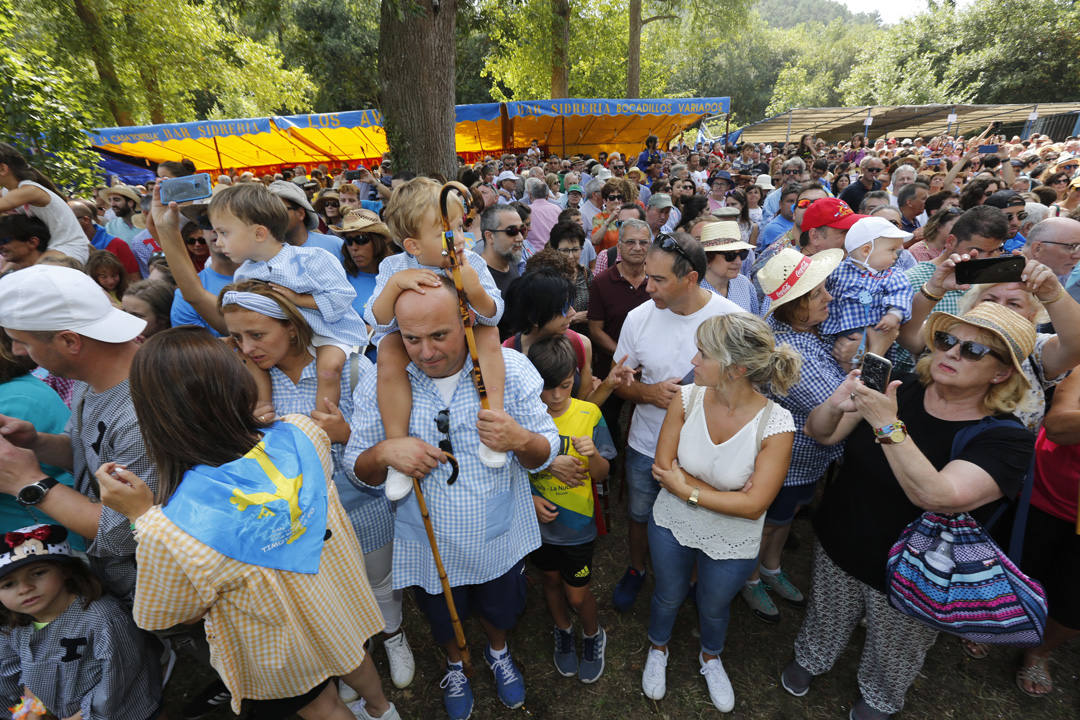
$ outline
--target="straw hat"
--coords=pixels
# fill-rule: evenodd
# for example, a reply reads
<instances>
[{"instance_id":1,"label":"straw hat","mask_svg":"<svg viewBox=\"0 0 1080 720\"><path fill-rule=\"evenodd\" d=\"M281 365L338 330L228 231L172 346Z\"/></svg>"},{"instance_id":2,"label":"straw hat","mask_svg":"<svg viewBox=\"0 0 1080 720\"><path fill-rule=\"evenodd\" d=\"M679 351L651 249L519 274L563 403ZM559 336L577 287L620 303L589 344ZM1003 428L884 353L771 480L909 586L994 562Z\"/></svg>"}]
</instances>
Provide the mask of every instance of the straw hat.
<instances>
[{"instance_id":1,"label":"straw hat","mask_svg":"<svg viewBox=\"0 0 1080 720\"><path fill-rule=\"evenodd\" d=\"M141 202L141 196L136 189L128 185L116 185L108 188L106 192L106 196L120 196L133 201L137 204Z\"/></svg>"},{"instance_id":2,"label":"straw hat","mask_svg":"<svg viewBox=\"0 0 1080 720\"><path fill-rule=\"evenodd\" d=\"M702 229L700 242L705 252L722 252L754 249L754 246L742 241L740 228L736 222L728 221L708 222Z\"/></svg>"},{"instance_id":3,"label":"straw hat","mask_svg":"<svg viewBox=\"0 0 1080 720\"><path fill-rule=\"evenodd\" d=\"M923 331L924 341L927 347L933 347L934 333L959 323L966 324L989 332L998 337L1009 351L1012 365L1017 372L1026 377L1021 363L1032 354L1035 346L1036 336L1034 325L1025 318L1014 311L996 303L985 301L977 304L961 316L939 311L932 313L925 323Z\"/></svg>"},{"instance_id":4,"label":"straw hat","mask_svg":"<svg viewBox=\"0 0 1080 720\"><path fill-rule=\"evenodd\" d=\"M392 238L390 231L374 211L364 208L358 208L350 211L344 215L340 225L329 225L330 229L337 233L342 234L361 231L383 235L388 239Z\"/></svg>"},{"instance_id":5,"label":"straw hat","mask_svg":"<svg viewBox=\"0 0 1080 720\"><path fill-rule=\"evenodd\" d=\"M758 271L757 278L762 290L771 302L768 313L772 312L778 307L808 293L825 280L844 258L844 251L837 248L822 251L812 256L806 256L791 248L783 248Z\"/></svg>"}]
</instances>

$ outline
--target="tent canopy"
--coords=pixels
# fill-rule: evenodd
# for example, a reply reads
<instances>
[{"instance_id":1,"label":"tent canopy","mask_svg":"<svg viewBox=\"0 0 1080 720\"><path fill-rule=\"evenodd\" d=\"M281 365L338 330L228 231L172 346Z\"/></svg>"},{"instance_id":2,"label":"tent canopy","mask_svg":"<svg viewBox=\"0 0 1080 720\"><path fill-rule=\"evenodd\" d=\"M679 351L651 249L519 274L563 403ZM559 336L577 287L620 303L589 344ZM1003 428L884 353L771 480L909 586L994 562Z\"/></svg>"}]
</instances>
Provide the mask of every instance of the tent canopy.
<instances>
[{"instance_id":1,"label":"tent canopy","mask_svg":"<svg viewBox=\"0 0 1080 720\"><path fill-rule=\"evenodd\" d=\"M948 132L954 135L981 132L990 122L1021 123L1030 120L1032 112L1041 117L1069 113L1080 113L1080 103L1041 103L1028 104L965 105L957 104L799 108L747 125L740 129L742 140L752 142L797 141L804 133L812 133L829 141L848 139L853 134L864 130L867 118L871 119L869 133L871 137L932 136Z\"/></svg>"},{"instance_id":2,"label":"tent canopy","mask_svg":"<svg viewBox=\"0 0 1080 720\"><path fill-rule=\"evenodd\" d=\"M388 148L380 114L376 109L345 112L96 129L88 133L92 145L101 150L157 162L189 158L200 172L378 159ZM472 157L524 149L535 139L543 147L562 156L583 153L595 154L601 150L638 153L649 135L659 136L661 145L707 116L729 112L729 98L644 99L626 100L602 99L567 99L457 105L455 137L457 153Z\"/></svg>"}]
</instances>

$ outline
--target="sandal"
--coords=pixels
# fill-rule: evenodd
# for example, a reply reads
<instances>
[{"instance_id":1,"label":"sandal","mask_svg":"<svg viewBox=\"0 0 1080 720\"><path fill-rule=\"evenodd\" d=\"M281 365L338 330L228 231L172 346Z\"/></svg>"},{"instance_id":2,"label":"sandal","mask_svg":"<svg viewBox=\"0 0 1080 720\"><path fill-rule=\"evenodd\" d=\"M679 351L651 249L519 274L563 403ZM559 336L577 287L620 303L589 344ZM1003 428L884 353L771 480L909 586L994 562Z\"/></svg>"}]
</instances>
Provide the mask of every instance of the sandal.
<instances>
[{"instance_id":1,"label":"sandal","mask_svg":"<svg viewBox=\"0 0 1080 720\"><path fill-rule=\"evenodd\" d=\"M960 641L963 652L972 659L979 660L986 658L989 654L989 645L974 642L961 637Z\"/></svg>"},{"instance_id":2,"label":"sandal","mask_svg":"<svg viewBox=\"0 0 1080 720\"><path fill-rule=\"evenodd\" d=\"M1053 684L1048 669L1048 658L1042 658L1029 665L1020 668L1016 671L1015 680L1018 688L1028 696L1037 698L1044 697L1053 691ZM1029 690L1023 686L1025 681L1034 687L1043 687L1046 691Z\"/></svg>"}]
</instances>

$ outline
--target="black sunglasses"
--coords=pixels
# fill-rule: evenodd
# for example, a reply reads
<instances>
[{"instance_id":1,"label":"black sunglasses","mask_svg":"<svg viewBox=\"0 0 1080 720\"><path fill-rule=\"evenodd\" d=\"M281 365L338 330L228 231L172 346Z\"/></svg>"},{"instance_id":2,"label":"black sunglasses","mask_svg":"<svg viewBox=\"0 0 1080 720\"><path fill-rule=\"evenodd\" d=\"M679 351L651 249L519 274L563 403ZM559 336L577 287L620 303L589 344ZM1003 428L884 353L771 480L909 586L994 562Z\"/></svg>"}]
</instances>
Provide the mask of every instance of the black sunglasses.
<instances>
[{"instance_id":1,"label":"black sunglasses","mask_svg":"<svg viewBox=\"0 0 1080 720\"><path fill-rule=\"evenodd\" d=\"M933 336L933 343L936 350L947 352L959 345L961 357L974 362L980 360L987 355L991 355L1004 363L1008 362L1001 354L989 346L975 341L967 340L962 341L954 335L944 331L936 331Z\"/></svg>"},{"instance_id":2,"label":"black sunglasses","mask_svg":"<svg viewBox=\"0 0 1080 720\"><path fill-rule=\"evenodd\" d=\"M459 472L459 466L457 461L453 454L453 450L449 436L449 408L438 411L435 419L436 427L438 432L446 436L438 442L438 447L447 457L448 461L451 465L451 473L447 481L447 485L452 485L457 480Z\"/></svg>"},{"instance_id":3,"label":"black sunglasses","mask_svg":"<svg viewBox=\"0 0 1080 720\"><path fill-rule=\"evenodd\" d=\"M684 257L693 267L693 262L685 250L677 241L674 237L665 233L661 233L657 235L655 242L660 249L669 252L674 251Z\"/></svg>"},{"instance_id":4,"label":"black sunglasses","mask_svg":"<svg viewBox=\"0 0 1080 720\"><path fill-rule=\"evenodd\" d=\"M204 237L198 237L190 236L184 239L185 244L189 245L200 244L208 244Z\"/></svg>"},{"instance_id":5,"label":"black sunglasses","mask_svg":"<svg viewBox=\"0 0 1080 720\"><path fill-rule=\"evenodd\" d=\"M337 200L327 200L325 201L324 202L324 206L336 207L340 207L340 202Z\"/></svg>"},{"instance_id":6,"label":"black sunglasses","mask_svg":"<svg viewBox=\"0 0 1080 720\"><path fill-rule=\"evenodd\" d=\"M744 260L748 257L749 250L745 249L735 251L720 251L719 254L722 255L727 262L732 262L737 259Z\"/></svg>"},{"instance_id":7,"label":"black sunglasses","mask_svg":"<svg viewBox=\"0 0 1080 720\"><path fill-rule=\"evenodd\" d=\"M621 201L623 200L623 196L618 194L613 194L608 196L607 200L610 201Z\"/></svg>"},{"instance_id":8,"label":"black sunglasses","mask_svg":"<svg viewBox=\"0 0 1080 720\"><path fill-rule=\"evenodd\" d=\"M343 239L346 245L351 246L355 245L358 246L365 246L371 243L374 239L370 234L360 234L359 235L349 236L344 236Z\"/></svg>"},{"instance_id":9,"label":"black sunglasses","mask_svg":"<svg viewBox=\"0 0 1080 720\"><path fill-rule=\"evenodd\" d=\"M524 232L524 226L512 225L505 228L493 230L492 232L499 232L507 234L510 237L514 237Z\"/></svg>"}]
</instances>

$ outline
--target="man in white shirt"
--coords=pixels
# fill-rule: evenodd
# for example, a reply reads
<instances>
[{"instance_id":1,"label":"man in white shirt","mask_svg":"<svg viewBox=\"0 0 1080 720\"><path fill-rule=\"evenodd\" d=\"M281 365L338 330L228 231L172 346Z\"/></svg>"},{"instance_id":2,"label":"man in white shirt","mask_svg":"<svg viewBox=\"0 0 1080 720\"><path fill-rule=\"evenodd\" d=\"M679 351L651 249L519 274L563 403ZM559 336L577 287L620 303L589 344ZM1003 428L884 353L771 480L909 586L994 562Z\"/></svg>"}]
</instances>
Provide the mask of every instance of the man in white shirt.
<instances>
[{"instance_id":1,"label":"man in white shirt","mask_svg":"<svg viewBox=\"0 0 1080 720\"><path fill-rule=\"evenodd\" d=\"M701 245L687 234L678 233L673 236L662 236L651 246L645 262L646 289L651 299L630 311L620 333L614 357L628 367L641 370L641 379L616 393L636 404L630 427L626 460L626 479L628 491L630 565L615 589L613 603L616 609L624 612L632 607L645 578L645 560L648 549L647 522L659 488L651 473L659 432L669 404L678 394L680 385L692 381L692 359L696 352L696 329L706 318L742 310L734 302L698 286L705 273L706 257Z\"/></svg>"}]
</instances>

